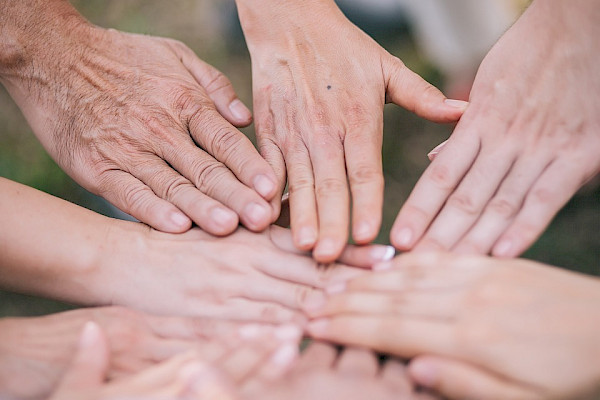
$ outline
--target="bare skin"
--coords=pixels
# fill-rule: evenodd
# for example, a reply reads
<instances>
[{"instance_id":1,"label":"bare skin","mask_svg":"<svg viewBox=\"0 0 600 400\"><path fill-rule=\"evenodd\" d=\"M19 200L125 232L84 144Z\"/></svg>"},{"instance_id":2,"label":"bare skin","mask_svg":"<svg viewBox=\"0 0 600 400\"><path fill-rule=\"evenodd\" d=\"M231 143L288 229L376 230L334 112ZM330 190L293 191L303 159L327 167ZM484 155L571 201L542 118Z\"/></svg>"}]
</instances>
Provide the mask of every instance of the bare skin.
<instances>
[{"instance_id":1,"label":"bare skin","mask_svg":"<svg viewBox=\"0 0 600 400\"><path fill-rule=\"evenodd\" d=\"M349 348L342 351L339 355L335 347L322 343L315 342L302 354L299 360L284 377L275 381L258 375L252 380L245 384L243 389L244 399L258 399L327 400L335 398L353 400L362 400L366 398L381 399L431 400L437 397L422 392L418 392L408 375L405 365L398 360L390 360L380 367L375 354L367 350L355 348Z\"/></svg>"},{"instance_id":2,"label":"bare skin","mask_svg":"<svg viewBox=\"0 0 600 400\"><path fill-rule=\"evenodd\" d=\"M339 257L348 239L350 208L350 189L352 200L352 238L359 244L369 243L375 238L380 228L383 199L383 181L381 155L383 119L383 108L386 101L395 103L433 121L448 122L459 120L465 106L464 102L446 102L443 94L422 79L347 20L332 0L314 0L282 2L274 0L237 0L239 15L252 58L254 108L260 152L275 170L278 178L280 194L288 180L290 192L291 222L295 245L302 250L314 249L313 255L319 262L331 262Z\"/></svg>"},{"instance_id":3,"label":"bare skin","mask_svg":"<svg viewBox=\"0 0 600 400\"><path fill-rule=\"evenodd\" d=\"M189 353L175 357L164 363L146 370L134 376L114 382L107 382L106 378L109 362L109 350L102 332L96 324L90 322L86 324L80 339L78 349L69 369L65 374L50 400L113 399L150 399L187 400L236 399L235 386L243 384L246 380L266 369L275 367L281 369L286 367L277 356L277 350L288 345L267 335L257 339L222 348L219 355L215 355L209 359L204 359L193 353ZM288 364L294 359L288 358Z\"/></svg>"},{"instance_id":4,"label":"bare skin","mask_svg":"<svg viewBox=\"0 0 600 400\"><path fill-rule=\"evenodd\" d=\"M0 3L0 79L20 107L42 144L63 170L89 191L102 196L125 212L161 231L177 233L189 230L193 222L214 235L225 235L234 231L240 222L250 230L262 231L277 218L279 211L275 173L251 143L236 127L249 125L252 119L250 112L237 97L228 79L221 73L201 60L185 45L174 40L125 33L93 26L82 18L67 0L7 0Z\"/></svg>"},{"instance_id":5,"label":"bare skin","mask_svg":"<svg viewBox=\"0 0 600 400\"><path fill-rule=\"evenodd\" d=\"M489 254L500 257L515 257L523 253L541 234L555 215L580 187L600 172L600 159L597 155L600 148L600 76L597 71L600 54L600 46L595 38L600 36L600 3L596 0L578 0L570 2L535 0L518 22L504 35L483 61L472 89L469 107L448 142L433 153L437 155L418 183L400 212L391 233L391 242L400 250L434 251L449 250L462 253Z\"/></svg>"},{"instance_id":6,"label":"bare skin","mask_svg":"<svg viewBox=\"0 0 600 400\"><path fill-rule=\"evenodd\" d=\"M279 323L305 321L299 307L310 297L322 297L321 289L334 281L347 279L365 273L365 268L350 267L343 264L319 265L307 254L302 254L294 248L289 230L273 226L259 235L240 228L232 235L224 238L217 238L195 228L183 234L174 235L155 231L142 224L111 219L0 177L0 225L12 227L0 231L0 248L3 256L0 260L0 283L5 289L49 297L84 305L121 305L159 314L213 317L240 320ZM349 247L342 256L341 262L351 262L358 267L367 267L393 256L393 249L388 246Z\"/></svg>"},{"instance_id":7,"label":"bare skin","mask_svg":"<svg viewBox=\"0 0 600 400\"><path fill-rule=\"evenodd\" d=\"M127 376L138 372L183 352L195 350L200 357L207 357L212 354L214 340L230 336L242 326L238 323L209 319L174 317L159 317L120 307L82 309L36 318L13 318L0 320L0 397L25 399L46 399L68 366L72 355L76 348L78 338L86 322L92 321L98 325L104 333L110 352L110 364L106 375L112 379Z\"/></svg>"},{"instance_id":8,"label":"bare skin","mask_svg":"<svg viewBox=\"0 0 600 400\"><path fill-rule=\"evenodd\" d=\"M411 377L419 384L435 390L452 399L563 399L596 398L600 393L599 340L600 330L600 279L570 272L524 260L502 260L482 257L427 253L413 253L396 258L393 262L378 266L378 272L329 288L330 297L327 302L308 306L308 313L315 319L308 327L308 332L316 338L351 345L363 346L412 360L409 369Z\"/></svg>"}]
</instances>

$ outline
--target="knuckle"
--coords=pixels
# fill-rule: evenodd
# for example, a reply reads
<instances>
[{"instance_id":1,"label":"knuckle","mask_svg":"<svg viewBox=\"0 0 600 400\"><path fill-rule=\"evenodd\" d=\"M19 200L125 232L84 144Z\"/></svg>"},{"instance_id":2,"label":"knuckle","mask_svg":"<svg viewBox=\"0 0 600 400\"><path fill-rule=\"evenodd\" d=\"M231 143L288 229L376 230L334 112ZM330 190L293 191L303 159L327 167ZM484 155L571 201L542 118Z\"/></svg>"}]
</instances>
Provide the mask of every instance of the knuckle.
<instances>
[{"instance_id":1,"label":"knuckle","mask_svg":"<svg viewBox=\"0 0 600 400\"><path fill-rule=\"evenodd\" d=\"M304 191L308 190L313 192L315 188L313 179L308 177L299 177L289 181L289 191L290 195Z\"/></svg>"},{"instance_id":2,"label":"knuckle","mask_svg":"<svg viewBox=\"0 0 600 400\"><path fill-rule=\"evenodd\" d=\"M451 173L450 168L444 165L438 164L432 164L432 165L427 174L427 178L429 179L437 186L441 189L446 191L454 189L456 182L454 178Z\"/></svg>"},{"instance_id":3,"label":"knuckle","mask_svg":"<svg viewBox=\"0 0 600 400\"><path fill-rule=\"evenodd\" d=\"M213 160L208 160L203 162L199 162L196 166L194 172L195 185L204 193L212 193L219 185L223 183L223 177L228 173L228 169L222 164Z\"/></svg>"},{"instance_id":4,"label":"knuckle","mask_svg":"<svg viewBox=\"0 0 600 400\"><path fill-rule=\"evenodd\" d=\"M163 196L162 197L171 201L177 197L180 192L184 189L189 186L188 182L184 177L173 180L163 186L162 192Z\"/></svg>"},{"instance_id":5,"label":"knuckle","mask_svg":"<svg viewBox=\"0 0 600 400\"><path fill-rule=\"evenodd\" d=\"M147 204L150 192L150 189L144 186L131 186L123 188L123 200L129 209L130 210L136 210L141 211L149 205Z\"/></svg>"},{"instance_id":6,"label":"knuckle","mask_svg":"<svg viewBox=\"0 0 600 400\"><path fill-rule=\"evenodd\" d=\"M491 201L488 207L489 207L491 211L507 219L511 218L516 215L517 211L519 210L520 206L513 201L505 198L496 198Z\"/></svg>"},{"instance_id":7,"label":"knuckle","mask_svg":"<svg viewBox=\"0 0 600 400\"><path fill-rule=\"evenodd\" d=\"M207 73L208 77L206 83L204 87L208 94L213 94L220 91L224 89L228 89L232 87L232 85L228 78L222 73L215 69L210 69L210 72Z\"/></svg>"},{"instance_id":8,"label":"knuckle","mask_svg":"<svg viewBox=\"0 0 600 400\"><path fill-rule=\"evenodd\" d=\"M383 187L383 176L381 171L378 167L371 165L364 164L366 165L360 165L355 168L350 169L348 173L348 177L351 185L376 184Z\"/></svg>"},{"instance_id":9,"label":"knuckle","mask_svg":"<svg viewBox=\"0 0 600 400\"><path fill-rule=\"evenodd\" d=\"M475 216L479 214L482 208L473 200L472 196L466 193L456 193L448 198L447 203L450 207L460 210L461 212L470 216Z\"/></svg>"},{"instance_id":10,"label":"knuckle","mask_svg":"<svg viewBox=\"0 0 600 400\"><path fill-rule=\"evenodd\" d=\"M313 289L305 286L296 286L294 290L295 303L298 307L306 303L306 301L309 296L313 291Z\"/></svg>"},{"instance_id":11,"label":"knuckle","mask_svg":"<svg viewBox=\"0 0 600 400\"><path fill-rule=\"evenodd\" d=\"M532 200L539 204L549 204L553 203L553 202L556 197L555 191L548 188L538 188L534 190L531 194Z\"/></svg>"},{"instance_id":12,"label":"knuckle","mask_svg":"<svg viewBox=\"0 0 600 400\"><path fill-rule=\"evenodd\" d=\"M223 124L219 124L219 126L213 126L210 140L208 143L208 149L211 154L215 155L219 155L225 159L229 158L240 144L242 134L238 131L234 129L231 129Z\"/></svg>"},{"instance_id":13,"label":"knuckle","mask_svg":"<svg viewBox=\"0 0 600 400\"><path fill-rule=\"evenodd\" d=\"M316 189L316 193L317 197L328 197L337 196L343 193L347 192L347 186L346 182L337 178L327 178L320 180L317 184Z\"/></svg>"}]
</instances>

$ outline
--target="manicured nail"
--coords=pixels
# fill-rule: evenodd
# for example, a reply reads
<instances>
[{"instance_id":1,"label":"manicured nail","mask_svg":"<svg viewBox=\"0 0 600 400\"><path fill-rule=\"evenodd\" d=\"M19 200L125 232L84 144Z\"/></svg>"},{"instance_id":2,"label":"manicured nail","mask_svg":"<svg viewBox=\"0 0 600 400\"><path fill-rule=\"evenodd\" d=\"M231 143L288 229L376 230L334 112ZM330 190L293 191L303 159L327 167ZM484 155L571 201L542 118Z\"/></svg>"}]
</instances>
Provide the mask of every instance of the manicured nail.
<instances>
[{"instance_id":1,"label":"manicured nail","mask_svg":"<svg viewBox=\"0 0 600 400\"><path fill-rule=\"evenodd\" d=\"M273 195L276 189L275 183L265 175L259 175L255 177L253 182L254 188L263 198L268 199Z\"/></svg>"},{"instance_id":2,"label":"manicured nail","mask_svg":"<svg viewBox=\"0 0 600 400\"><path fill-rule=\"evenodd\" d=\"M303 304L303 308L308 311L315 311L320 309L324 307L326 303L326 297L321 291L315 290L308 294L308 295L305 299Z\"/></svg>"},{"instance_id":3,"label":"manicured nail","mask_svg":"<svg viewBox=\"0 0 600 400\"><path fill-rule=\"evenodd\" d=\"M315 243L317 239L317 232L313 228L307 227L299 229L297 243L299 247L304 248L311 248Z\"/></svg>"},{"instance_id":4,"label":"manicured nail","mask_svg":"<svg viewBox=\"0 0 600 400\"><path fill-rule=\"evenodd\" d=\"M245 325L239 328L238 333L241 338L245 340L250 340L255 339L259 337L262 331L262 327L260 325L254 324L248 324L250 325Z\"/></svg>"},{"instance_id":5,"label":"manicured nail","mask_svg":"<svg viewBox=\"0 0 600 400\"><path fill-rule=\"evenodd\" d=\"M373 271L386 271L392 269L393 265L393 263L389 261L386 262L378 263L372 266Z\"/></svg>"},{"instance_id":6,"label":"manicured nail","mask_svg":"<svg viewBox=\"0 0 600 400\"><path fill-rule=\"evenodd\" d=\"M396 243L397 246L405 248L409 248L412 243L413 238L413 234L411 229L407 228L403 228L395 235Z\"/></svg>"},{"instance_id":7,"label":"manicured nail","mask_svg":"<svg viewBox=\"0 0 600 400\"><path fill-rule=\"evenodd\" d=\"M348 285L344 282L338 282L327 287L326 290L327 294L332 295L342 293L346 290L347 286Z\"/></svg>"},{"instance_id":8,"label":"manicured nail","mask_svg":"<svg viewBox=\"0 0 600 400\"><path fill-rule=\"evenodd\" d=\"M385 261L390 261L395 256L396 252L395 248L392 246L375 246L371 252L371 256L373 260L382 262Z\"/></svg>"},{"instance_id":9,"label":"manicured nail","mask_svg":"<svg viewBox=\"0 0 600 400\"><path fill-rule=\"evenodd\" d=\"M509 239L506 239L502 240L494 247L493 254L498 257L508 257L512 254L510 254L513 247L512 241L508 240Z\"/></svg>"},{"instance_id":10,"label":"manicured nail","mask_svg":"<svg viewBox=\"0 0 600 400\"><path fill-rule=\"evenodd\" d=\"M229 108L232 114L237 121L243 122L247 121L251 119L252 115L250 111L239 99L236 99L230 103Z\"/></svg>"},{"instance_id":11,"label":"manicured nail","mask_svg":"<svg viewBox=\"0 0 600 400\"><path fill-rule=\"evenodd\" d=\"M295 341L293 342L299 341L302 337L302 331L297 325L291 325L287 324L289 325L284 325L279 327L275 329L274 334L276 338L282 341Z\"/></svg>"},{"instance_id":12,"label":"manicured nail","mask_svg":"<svg viewBox=\"0 0 600 400\"><path fill-rule=\"evenodd\" d=\"M466 110L469 104L470 103L465 101L459 100L451 99L447 99L443 102L449 106L463 110L463 111Z\"/></svg>"},{"instance_id":13,"label":"manicured nail","mask_svg":"<svg viewBox=\"0 0 600 400\"><path fill-rule=\"evenodd\" d=\"M439 378L439 370L435 366L430 363L417 361L410 364L410 374L416 382L422 386L431 388L436 384Z\"/></svg>"},{"instance_id":14,"label":"manicured nail","mask_svg":"<svg viewBox=\"0 0 600 400\"><path fill-rule=\"evenodd\" d=\"M289 343L283 346L277 351L274 353L270 360L271 363L276 365L280 367L286 367L290 365L297 357L299 352L299 348L297 344Z\"/></svg>"},{"instance_id":15,"label":"manicured nail","mask_svg":"<svg viewBox=\"0 0 600 400\"><path fill-rule=\"evenodd\" d=\"M230 228L232 225L237 224L237 214L230 210L226 209L222 207L214 207L210 212L211 219L218 225L222 227Z\"/></svg>"},{"instance_id":16,"label":"manicured nail","mask_svg":"<svg viewBox=\"0 0 600 400\"><path fill-rule=\"evenodd\" d=\"M260 225L266 220L270 219L270 211L264 206L260 204L256 203L251 203L245 207L244 212L245 215L253 224Z\"/></svg>"},{"instance_id":17,"label":"manicured nail","mask_svg":"<svg viewBox=\"0 0 600 400\"><path fill-rule=\"evenodd\" d=\"M361 241L370 240L372 235L372 229L371 224L370 224L366 222L361 222L354 230L353 236L354 236L355 241Z\"/></svg>"},{"instance_id":18,"label":"manicured nail","mask_svg":"<svg viewBox=\"0 0 600 400\"><path fill-rule=\"evenodd\" d=\"M307 327L307 330L311 335L316 336L322 336L326 334L329 327L330 323L329 319L319 319L309 323Z\"/></svg>"},{"instance_id":19,"label":"manicured nail","mask_svg":"<svg viewBox=\"0 0 600 400\"><path fill-rule=\"evenodd\" d=\"M442 149L446 144L448 141L446 140L437 146L432 150L427 155L430 161L433 161L438 154L439 154Z\"/></svg>"},{"instance_id":20,"label":"manicured nail","mask_svg":"<svg viewBox=\"0 0 600 400\"><path fill-rule=\"evenodd\" d=\"M100 329L96 323L88 320L84 326L80 337L79 344L80 348L88 348L96 346L100 333Z\"/></svg>"},{"instance_id":21,"label":"manicured nail","mask_svg":"<svg viewBox=\"0 0 600 400\"><path fill-rule=\"evenodd\" d=\"M337 249L335 241L331 239L327 239L320 240L317 245L314 251L315 257L322 258L326 258L335 257Z\"/></svg>"},{"instance_id":22,"label":"manicured nail","mask_svg":"<svg viewBox=\"0 0 600 400\"><path fill-rule=\"evenodd\" d=\"M174 211L173 211L170 216L171 221L177 226L179 227L183 227L189 224L190 223L190 219L184 214L180 212Z\"/></svg>"}]
</instances>

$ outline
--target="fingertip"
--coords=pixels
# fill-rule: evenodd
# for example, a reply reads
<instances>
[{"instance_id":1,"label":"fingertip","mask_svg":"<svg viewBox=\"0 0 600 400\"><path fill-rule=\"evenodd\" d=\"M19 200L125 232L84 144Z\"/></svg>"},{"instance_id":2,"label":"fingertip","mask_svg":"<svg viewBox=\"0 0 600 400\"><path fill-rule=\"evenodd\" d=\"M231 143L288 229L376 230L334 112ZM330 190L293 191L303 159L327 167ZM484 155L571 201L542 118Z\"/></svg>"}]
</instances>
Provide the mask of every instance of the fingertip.
<instances>
[{"instance_id":1,"label":"fingertip","mask_svg":"<svg viewBox=\"0 0 600 400\"><path fill-rule=\"evenodd\" d=\"M231 210L223 207L214 207L209 213L211 221L212 222L209 227L207 227L211 234L219 236L224 236L230 234L235 231L239 224L239 218L237 214Z\"/></svg>"},{"instance_id":2,"label":"fingertip","mask_svg":"<svg viewBox=\"0 0 600 400\"><path fill-rule=\"evenodd\" d=\"M453 99L445 99L444 102L446 106L448 106L449 110L454 111L458 110L462 113L467 110L468 107L470 103L466 101Z\"/></svg>"},{"instance_id":3,"label":"fingertip","mask_svg":"<svg viewBox=\"0 0 600 400\"><path fill-rule=\"evenodd\" d=\"M269 205L256 202L252 202L245 207L242 214L242 220L245 226L252 231L259 232L265 229L270 225L272 217L272 211Z\"/></svg>"},{"instance_id":4,"label":"fingertip","mask_svg":"<svg viewBox=\"0 0 600 400\"><path fill-rule=\"evenodd\" d=\"M239 124L238 126L245 126L249 125L252 121L252 115L251 111L247 108L243 102L237 98L229 104L228 108L233 118L233 121L236 125Z\"/></svg>"},{"instance_id":5,"label":"fingertip","mask_svg":"<svg viewBox=\"0 0 600 400\"><path fill-rule=\"evenodd\" d=\"M317 232L315 228L307 226L296 229L292 228L293 234L293 240L295 245L299 250L304 251L308 251L314 248L318 238Z\"/></svg>"},{"instance_id":6,"label":"fingertip","mask_svg":"<svg viewBox=\"0 0 600 400\"><path fill-rule=\"evenodd\" d=\"M187 231L191 228L192 224L192 220L184 214L178 210L170 211L169 220L171 223L169 233L182 233Z\"/></svg>"},{"instance_id":7,"label":"fingertip","mask_svg":"<svg viewBox=\"0 0 600 400\"><path fill-rule=\"evenodd\" d=\"M258 174L253 180L253 186L257 193L261 195L264 199L268 201L272 200L277 193L278 188L276 183L273 179L268 176L263 174Z\"/></svg>"},{"instance_id":8,"label":"fingertip","mask_svg":"<svg viewBox=\"0 0 600 400\"><path fill-rule=\"evenodd\" d=\"M313 257L317 262L324 263L332 263L336 261L341 255L344 247L344 243L339 243L335 239L329 238L323 238L318 241L313 251Z\"/></svg>"},{"instance_id":9,"label":"fingertip","mask_svg":"<svg viewBox=\"0 0 600 400\"><path fill-rule=\"evenodd\" d=\"M439 380L440 371L435 364L425 359L416 358L410 363L408 368L409 374L415 383L426 388L434 388Z\"/></svg>"},{"instance_id":10,"label":"fingertip","mask_svg":"<svg viewBox=\"0 0 600 400\"><path fill-rule=\"evenodd\" d=\"M393 246L398 249L404 251L411 250L414 245L415 240L415 236L413 230L408 227L400 226L393 229L390 239Z\"/></svg>"},{"instance_id":11,"label":"fingertip","mask_svg":"<svg viewBox=\"0 0 600 400\"><path fill-rule=\"evenodd\" d=\"M376 237L378 232L374 226L370 223L366 221L362 221L354 224L353 229L353 238L357 245L362 245L367 244L373 241Z\"/></svg>"}]
</instances>

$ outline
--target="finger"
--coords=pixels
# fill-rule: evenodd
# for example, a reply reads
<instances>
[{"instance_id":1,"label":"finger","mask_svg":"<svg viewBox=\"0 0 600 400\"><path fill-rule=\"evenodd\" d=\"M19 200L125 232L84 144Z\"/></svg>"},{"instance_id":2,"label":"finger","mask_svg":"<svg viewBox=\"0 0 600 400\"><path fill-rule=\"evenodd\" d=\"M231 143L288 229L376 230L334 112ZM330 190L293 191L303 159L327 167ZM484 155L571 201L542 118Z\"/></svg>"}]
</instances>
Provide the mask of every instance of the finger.
<instances>
[{"instance_id":1,"label":"finger","mask_svg":"<svg viewBox=\"0 0 600 400\"><path fill-rule=\"evenodd\" d=\"M580 167L575 160L559 159L551 163L532 187L526 197L522 208L516 216L514 221L500 238L493 248L492 255L499 257L516 257L522 253L535 242L557 213L586 181L588 176L581 177Z\"/></svg>"},{"instance_id":2,"label":"finger","mask_svg":"<svg viewBox=\"0 0 600 400\"><path fill-rule=\"evenodd\" d=\"M312 342L301 356L299 361L297 362L296 371L300 372L304 371L325 370L331 369L334 365L338 352L334 346L320 342Z\"/></svg>"},{"instance_id":3,"label":"finger","mask_svg":"<svg viewBox=\"0 0 600 400\"><path fill-rule=\"evenodd\" d=\"M239 127L248 126L252 120L252 115L250 111L239 99L231 83L227 77L217 69L201 60L185 45L177 51L180 56L182 63L200 85L204 88L211 99L214 103L219 113L229 122L234 125Z\"/></svg>"},{"instance_id":4,"label":"finger","mask_svg":"<svg viewBox=\"0 0 600 400\"><path fill-rule=\"evenodd\" d=\"M341 254L348 241L349 209L349 196L343 147L342 143L335 138L336 136L327 131L318 136L326 138L330 137L333 139L323 139L311 146L310 154L314 169L315 181L315 191L317 204L319 228L319 239L313 251L313 256L318 262L327 263L335 261Z\"/></svg>"},{"instance_id":5,"label":"finger","mask_svg":"<svg viewBox=\"0 0 600 400\"><path fill-rule=\"evenodd\" d=\"M307 327L307 333L316 339L329 341L349 346L354 346L370 348L379 352L392 354L404 358L410 358L423 353L432 353L445 354L455 348L451 338L451 329L448 323L418 318L397 318L362 316L340 316L340 317L312 320Z\"/></svg>"},{"instance_id":6,"label":"finger","mask_svg":"<svg viewBox=\"0 0 600 400\"><path fill-rule=\"evenodd\" d=\"M435 160L426 170L420 179L406 202L402 207L391 231L391 243L400 250L410 250L417 243L438 213L450 195L458 185L478 155L479 149L479 140L466 134L458 135L454 134L445 147Z\"/></svg>"},{"instance_id":7,"label":"finger","mask_svg":"<svg viewBox=\"0 0 600 400\"><path fill-rule=\"evenodd\" d=\"M550 162L545 155L522 156L517 160L511 171L502 183L494 197L490 200L477 223L455 246L453 250L458 253L489 254L494 244L512 222L522 206L528 191L538 179Z\"/></svg>"},{"instance_id":8,"label":"finger","mask_svg":"<svg viewBox=\"0 0 600 400\"><path fill-rule=\"evenodd\" d=\"M271 205L277 218L278 223L283 226L289 226L290 222L289 209L289 202L286 207L282 207L282 198L286 183L286 177L287 177L285 160L281 151L277 145L273 141L270 137L263 138L266 134L259 135L257 127L257 136L260 153L271 167L275 173L275 176L277 180L277 191L271 201Z\"/></svg>"},{"instance_id":9,"label":"finger","mask_svg":"<svg viewBox=\"0 0 600 400\"><path fill-rule=\"evenodd\" d=\"M98 194L117 207L124 212L143 222L148 224L158 230L170 233L181 233L190 229L192 223L190 219L175 206L167 201L160 198L148 187L135 177L126 172L118 170L114 170L106 173L99 185L100 189Z\"/></svg>"},{"instance_id":10,"label":"finger","mask_svg":"<svg viewBox=\"0 0 600 400\"><path fill-rule=\"evenodd\" d=\"M69 368L66 372L60 383L57 392L85 392L101 386L105 380L109 365L109 351L107 342L105 337L99 326L95 323L90 321L85 324L80 337L77 351L73 359Z\"/></svg>"},{"instance_id":11,"label":"finger","mask_svg":"<svg viewBox=\"0 0 600 400\"><path fill-rule=\"evenodd\" d=\"M300 310L302 306L315 290L311 287L305 285L288 282L266 276L261 276L256 279L246 279L243 284L239 289L243 296L249 300L275 303L294 310Z\"/></svg>"},{"instance_id":12,"label":"finger","mask_svg":"<svg viewBox=\"0 0 600 400\"><path fill-rule=\"evenodd\" d=\"M387 80L387 87L386 91L388 100L422 117L435 122L455 122L460 118L467 107L468 103L456 100L448 100L440 91L404 65L399 59L390 56L383 65L384 73Z\"/></svg>"},{"instance_id":13,"label":"finger","mask_svg":"<svg viewBox=\"0 0 600 400\"><path fill-rule=\"evenodd\" d=\"M502 148L498 150L487 147L483 147L472 166L453 193L449 196L442 209L415 248L420 251L447 251L453 247L476 222L486 206L512 167L514 161L513 150Z\"/></svg>"},{"instance_id":14,"label":"finger","mask_svg":"<svg viewBox=\"0 0 600 400\"><path fill-rule=\"evenodd\" d=\"M288 323L296 323L300 325L304 324L306 320L302 313L279 304L260 301L256 301L243 298L229 299L226 307L219 307L214 309L210 317L226 319L236 321L254 322L275 324Z\"/></svg>"},{"instance_id":15,"label":"finger","mask_svg":"<svg viewBox=\"0 0 600 400\"><path fill-rule=\"evenodd\" d=\"M272 200L278 191L277 179L272 168L260 155L252 143L244 134L228 123L214 110L206 107L195 111L191 117L188 125L192 136L197 143L210 154L229 168L242 183L253 189L267 201Z\"/></svg>"},{"instance_id":16,"label":"finger","mask_svg":"<svg viewBox=\"0 0 600 400\"><path fill-rule=\"evenodd\" d=\"M187 152L175 151L166 154L166 161L185 176L203 193L234 211L238 214L243 224L251 230L261 231L269 225L273 218L271 206L254 191L239 181L227 167L197 147L189 148ZM216 215L224 220L225 216Z\"/></svg>"},{"instance_id":17,"label":"finger","mask_svg":"<svg viewBox=\"0 0 600 400\"><path fill-rule=\"evenodd\" d=\"M371 128L367 127L360 131L347 133L344 143L346 166L352 197L353 226L352 231L354 241L358 244L365 244L374 240L379 232L381 224L383 201L384 182L382 166L382 122Z\"/></svg>"},{"instance_id":18,"label":"finger","mask_svg":"<svg viewBox=\"0 0 600 400\"><path fill-rule=\"evenodd\" d=\"M317 208L315 198L315 185L314 181L312 163L307 151L303 146L298 145L298 148L290 151L285 155L287 165L289 184L289 198L291 218L290 219L294 242L297 248L304 251L311 250L315 244L318 238L318 229Z\"/></svg>"},{"instance_id":19,"label":"finger","mask_svg":"<svg viewBox=\"0 0 600 400\"><path fill-rule=\"evenodd\" d=\"M434 161L438 154L442 151L445 146L447 142L447 140L437 146L428 153L427 156L428 157L430 161Z\"/></svg>"},{"instance_id":20,"label":"finger","mask_svg":"<svg viewBox=\"0 0 600 400\"><path fill-rule=\"evenodd\" d=\"M393 359L386 362L382 371L382 380L387 384L394 388L394 393L401 394L413 394L414 389L414 385L410 379L408 374L408 370L405 364L398 360Z\"/></svg>"},{"instance_id":21,"label":"finger","mask_svg":"<svg viewBox=\"0 0 600 400\"><path fill-rule=\"evenodd\" d=\"M134 175L151 188L157 195L173 204L188 215L202 229L212 234L220 236L230 234L238 227L238 218L237 214L217 201L201 192L187 179L174 170L162 160L157 157L153 157L141 162L137 162L131 171ZM209 158L207 154L203 154L204 158Z\"/></svg>"},{"instance_id":22,"label":"finger","mask_svg":"<svg viewBox=\"0 0 600 400\"><path fill-rule=\"evenodd\" d=\"M434 390L451 399L539 399L546 398L544 394L522 384L519 385L462 362L433 356L425 356L414 359L409 366L409 372L411 377L417 384Z\"/></svg>"},{"instance_id":23,"label":"finger","mask_svg":"<svg viewBox=\"0 0 600 400\"><path fill-rule=\"evenodd\" d=\"M373 352L366 349L350 348L346 348L340 355L336 367L337 371L343 374L358 377L375 377L378 371L378 361Z\"/></svg>"},{"instance_id":24,"label":"finger","mask_svg":"<svg viewBox=\"0 0 600 400\"><path fill-rule=\"evenodd\" d=\"M185 317L170 317L154 316L148 315L145 320L153 333L162 338L178 339L185 340L211 339L220 337L240 327L240 322L228 321L219 319L207 318Z\"/></svg>"}]
</instances>

